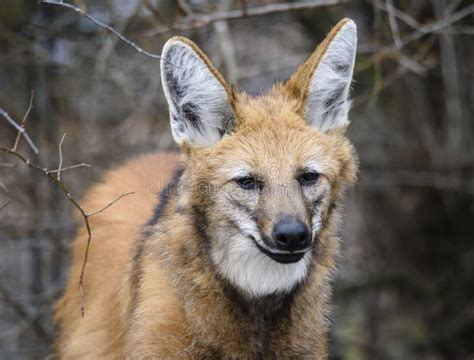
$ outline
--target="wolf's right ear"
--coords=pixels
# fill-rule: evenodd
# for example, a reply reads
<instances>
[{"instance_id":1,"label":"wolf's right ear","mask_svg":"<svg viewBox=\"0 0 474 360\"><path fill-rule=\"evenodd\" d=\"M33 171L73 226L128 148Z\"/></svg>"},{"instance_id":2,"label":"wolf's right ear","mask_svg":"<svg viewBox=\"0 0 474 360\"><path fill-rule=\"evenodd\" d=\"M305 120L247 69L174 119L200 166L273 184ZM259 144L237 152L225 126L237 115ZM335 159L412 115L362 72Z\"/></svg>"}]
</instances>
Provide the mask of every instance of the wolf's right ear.
<instances>
[{"instance_id":1,"label":"wolf's right ear","mask_svg":"<svg viewBox=\"0 0 474 360\"><path fill-rule=\"evenodd\" d=\"M172 37L165 45L162 52L161 67L162 84L169 107L171 127L174 139L180 145L186 143L192 145L211 146L218 142L223 135L232 131L234 124L234 114L230 100L231 92L230 88L225 82L223 78L202 51L191 41L182 37Z\"/></svg>"}]
</instances>

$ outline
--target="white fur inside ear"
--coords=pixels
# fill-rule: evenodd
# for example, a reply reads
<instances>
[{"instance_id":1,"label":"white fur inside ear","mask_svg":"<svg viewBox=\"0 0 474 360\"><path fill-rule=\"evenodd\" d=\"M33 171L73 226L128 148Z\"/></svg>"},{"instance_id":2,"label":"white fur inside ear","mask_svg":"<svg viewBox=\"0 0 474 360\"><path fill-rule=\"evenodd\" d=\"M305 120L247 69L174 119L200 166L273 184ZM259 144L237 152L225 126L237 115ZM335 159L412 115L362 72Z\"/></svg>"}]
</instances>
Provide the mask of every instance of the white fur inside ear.
<instances>
[{"instance_id":1,"label":"white fur inside ear","mask_svg":"<svg viewBox=\"0 0 474 360\"><path fill-rule=\"evenodd\" d=\"M197 53L187 44L178 40L171 39L165 45L162 53L161 68L161 73L164 92L169 106L170 118L172 133L175 140L178 144L187 143L211 146L218 142L225 133L230 132L233 124L233 113L224 87Z\"/></svg>"},{"instance_id":2,"label":"white fur inside ear","mask_svg":"<svg viewBox=\"0 0 474 360\"><path fill-rule=\"evenodd\" d=\"M348 114L351 103L349 99L349 95L355 60L357 41L357 33L355 23L350 19L339 31L328 45L327 49L313 75L310 83L305 111L306 118L310 124L324 132L333 129L344 127L348 125Z\"/></svg>"}]
</instances>

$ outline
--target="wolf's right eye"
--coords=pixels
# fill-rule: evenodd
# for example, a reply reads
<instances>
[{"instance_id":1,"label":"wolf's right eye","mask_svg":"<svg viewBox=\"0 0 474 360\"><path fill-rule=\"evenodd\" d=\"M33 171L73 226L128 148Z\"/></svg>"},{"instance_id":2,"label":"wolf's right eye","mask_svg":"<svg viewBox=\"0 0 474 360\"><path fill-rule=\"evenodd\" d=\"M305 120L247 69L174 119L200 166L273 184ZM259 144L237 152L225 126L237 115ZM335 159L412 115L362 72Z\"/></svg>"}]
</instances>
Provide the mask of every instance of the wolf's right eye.
<instances>
[{"instance_id":1,"label":"wolf's right eye","mask_svg":"<svg viewBox=\"0 0 474 360\"><path fill-rule=\"evenodd\" d=\"M243 177L234 179L234 180L242 189L249 190L253 190L257 189L261 186L260 185L259 181L255 178L250 176L245 176L247 177Z\"/></svg>"}]
</instances>

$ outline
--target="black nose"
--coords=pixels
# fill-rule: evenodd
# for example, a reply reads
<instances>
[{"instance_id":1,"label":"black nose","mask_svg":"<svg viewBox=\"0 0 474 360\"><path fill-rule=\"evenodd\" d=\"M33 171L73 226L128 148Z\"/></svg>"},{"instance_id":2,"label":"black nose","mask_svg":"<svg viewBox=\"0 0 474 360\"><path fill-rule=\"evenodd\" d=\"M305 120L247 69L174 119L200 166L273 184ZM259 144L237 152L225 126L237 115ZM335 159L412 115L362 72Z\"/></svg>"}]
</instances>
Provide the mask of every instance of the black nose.
<instances>
[{"instance_id":1,"label":"black nose","mask_svg":"<svg viewBox=\"0 0 474 360\"><path fill-rule=\"evenodd\" d=\"M304 249L308 246L310 242L310 238L308 230L306 226L302 221L297 218L293 216L288 216L284 218L277 224L274 227L272 235L278 249L288 251L295 251Z\"/></svg>"}]
</instances>

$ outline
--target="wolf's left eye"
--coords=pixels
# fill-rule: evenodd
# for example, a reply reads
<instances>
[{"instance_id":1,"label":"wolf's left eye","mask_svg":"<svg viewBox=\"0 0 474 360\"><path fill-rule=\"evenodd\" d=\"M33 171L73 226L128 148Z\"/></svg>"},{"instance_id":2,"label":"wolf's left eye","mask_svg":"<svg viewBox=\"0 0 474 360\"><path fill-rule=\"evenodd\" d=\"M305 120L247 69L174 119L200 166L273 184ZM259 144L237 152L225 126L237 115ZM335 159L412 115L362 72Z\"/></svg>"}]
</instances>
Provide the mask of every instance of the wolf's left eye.
<instances>
[{"instance_id":1,"label":"wolf's left eye","mask_svg":"<svg viewBox=\"0 0 474 360\"><path fill-rule=\"evenodd\" d=\"M255 178L250 176L245 176L247 177L243 177L234 179L234 180L242 189L249 190L254 190L260 187L260 185L259 181Z\"/></svg>"},{"instance_id":2,"label":"wolf's left eye","mask_svg":"<svg viewBox=\"0 0 474 360\"><path fill-rule=\"evenodd\" d=\"M299 176L298 180L302 186L309 186L314 185L317 181L319 177L319 174L316 172L312 171L308 171Z\"/></svg>"}]
</instances>

